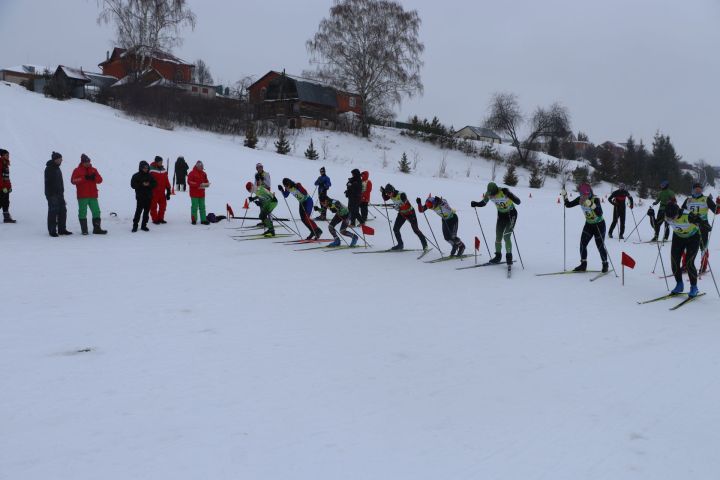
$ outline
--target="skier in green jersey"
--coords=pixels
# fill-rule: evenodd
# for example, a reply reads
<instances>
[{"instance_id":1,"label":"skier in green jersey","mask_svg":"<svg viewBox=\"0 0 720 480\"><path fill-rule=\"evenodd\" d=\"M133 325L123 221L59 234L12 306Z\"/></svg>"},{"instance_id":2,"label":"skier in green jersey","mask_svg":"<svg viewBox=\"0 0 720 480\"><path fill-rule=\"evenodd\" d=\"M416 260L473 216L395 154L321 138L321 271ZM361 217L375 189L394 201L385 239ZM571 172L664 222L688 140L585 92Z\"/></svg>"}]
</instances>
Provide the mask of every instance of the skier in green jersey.
<instances>
[{"instance_id":1,"label":"skier in green jersey","mask_svg":"<svg viewBox=\"0 0 720 480\"><path fill-rule=\"evenodd\" d=\"M513 194L508 188L500 188L493 182L489 182L486 193L483 196L483 200L479 202L471 201L471 207L484 207L490 202L494 203L497 209L498 215L496 225L495 256L489 263L500 263L502 256L502 243L504 238L506 253L506 260L508 264L512 264L512 236L517 218L517 210L515 206L521 203L520 199Z\"/></svg>"}]
</instances>

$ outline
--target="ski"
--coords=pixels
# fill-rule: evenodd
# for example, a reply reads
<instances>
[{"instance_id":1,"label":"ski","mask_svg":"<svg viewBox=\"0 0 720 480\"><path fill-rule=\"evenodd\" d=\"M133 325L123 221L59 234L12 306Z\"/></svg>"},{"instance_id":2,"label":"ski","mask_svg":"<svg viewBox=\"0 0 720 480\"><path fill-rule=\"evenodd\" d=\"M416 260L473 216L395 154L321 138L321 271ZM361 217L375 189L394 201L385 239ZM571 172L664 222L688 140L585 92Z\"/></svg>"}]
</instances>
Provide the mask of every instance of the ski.
<instances>
[{"instance_id":1,"label":"ski","mask_svg":"<svg viewBox=\"0 0 720 480\"><path fill-rule=\"evenodd\" d=\"M421 259L430 252L434 248L426 248L428 249L424 249L422 253L417 257L417 260L419 260Z\"/></svg>"},{"instance_id":2,"label":"ski","mask_svg":"<svg viewBox=\"0 0 720 480\"><path fill-rule=\"evenodd\" d=\"M263 236L265 235L252 236L248 236L240 238L237 238L233 237L233 240L238 241L262 240L271 239L286 236L293 236L289 234L276 234L276 235L269 237Z\"/></svg>"},{"instance_id":3,"label":"ski","mask_svg":"<svg viewBox=\"0 0 720 480\"><path fill-rule=\"evenodd\" d=\"M700 293L694 297L689 297L685 299L676 305L668 309L671 310L675 310L690 302L695 299L704 295L705 295L705 292L701 292L703 293Z\"/></svg>"},{"instance_id":4,"label":"ski","mask_svg":"<svg viewBox=\"0 0 720 480\"><path fill-rule=\"evenodd\" d=\"M512 263L508 263L507 266L507 278L510 279L511 277L512 267Z\"/></svg>"},{"instance_id":5,"label":"ski","mask_svg":"<svg viewBox=\"0 0 720 480\"><path fill-rule=\"evenodd\" d=\"M300 251L298 252L307 251L316 250L332 248L334 247L330 247L327 245L321 245L319 246L312 247L306 248L294 249L294 251Z\"/></svg>"},{"instance_id":6,"label":"ski","mask_svg":"<svg viewBox=\"0 0 720 480\"><path fill-rule=\"evenodd\" d=\"M340 246L334 247L330 247L326 246L324 251L322 252L330 252L342 250L358 248L362 248L364 246L358 245L353 246L347 245L342 245Z\"/></svg>"},{"instance_id":7,"label":"ski","mask_svg":"<svg viewBox=\"0 0 720 480\"><path fill-rule=\"evenodd\" d=\"M367 251L353 252L353 254L366 254L387 253L396 253L413 252L422 251L419 249L408 249L396 250L388 249L386 250L379 250Z\"/></svg>"},{"instance_id":8,"label":"ski","mask_svg":"<svg viewBox=\"0 0 720 480\"><path fill-rule=\"evenodd\" d=\"M312 240L305 239L300 240L281 240L273 243L281 243L287 245L298 245L307 244L320 243L331 242L333 239L310 239Z\"/></svg>"},{"instance_id":9,"label":"ski","mask_svg":"<svg viewBox=\"0 0 720 480\"><path fill-rule=\"evenodd\" d=\"M595 273L603 273L599 270L592 270L578 271L570 270L572 271L568 271L554 272L548 273L536 274L536 276L548 276L555 275L574 274Z\"/></svg>"},{"instance_id":10,"label":"ski","mask_svg":"<svg viewBox=\"0 0 720 480\"><path fill-rule=\"evenodd\" d=\"M487 263L482 263L480 264L456 268L456 270L460 270L469 269L488 266L497 265L506 265L506 262L501 262L495 263L485 262Z\"/></svg>"},{"instance_id":11,"label":"ski","mask_svg":"<svg viewBox=\"0 0 720 480\"><path fill-rule=\"evenodd\" d=\"M643 301L638 301L637 304L641 305L655 302L675 297L684 296L682 295L687 295L687 293L683 293L675 294L671 293L662 296L647 300Z\"/></svg>"},{"instance_id":12,"label":"ski","mask_svg":"<svg viewBox=\"0 0 720 480\"><path fill-rule=\"evenodd\" d=\"M453 256L443 257L431 260L425 261L423 262L426 263L437 263L446 261L457 260L461 260L465 258L472 257L475 255L467 254L465 254L461 256Z\"/></svg>"},{"instance_id":13,"label":"ski","mask_svg":"<svg viewBox=\"0 0 720 480\"><path fill-rule=\"evenodd\" d=\"M608 274L610 272L601 272L593 277L588 281L593 282L599 279Z\"/></svg>"}]
</instances>

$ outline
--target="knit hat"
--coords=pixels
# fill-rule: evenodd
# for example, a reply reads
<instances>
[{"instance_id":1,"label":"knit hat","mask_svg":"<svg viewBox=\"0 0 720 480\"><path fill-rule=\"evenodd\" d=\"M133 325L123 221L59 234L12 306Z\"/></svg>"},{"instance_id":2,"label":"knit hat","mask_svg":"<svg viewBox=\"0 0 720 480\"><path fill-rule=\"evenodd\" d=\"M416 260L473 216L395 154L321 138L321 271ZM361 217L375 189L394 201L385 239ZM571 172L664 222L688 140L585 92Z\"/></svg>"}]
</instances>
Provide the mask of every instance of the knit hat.
<instances>
[{"instance_id":1,"label":"knit hat","mask_svg":"<svg viewBox=\"0 0 720 480\"><path fill-rule=\"evenodd\" d=\"M251 192L253 188L253 183L251 182L247 182L246 185L246 190L249 192Z\"/></svg>"},{"instance_id":2,"label":"knit hat","mask_svg":"<svg viewBox=\"0 0 720 480\"><path fill-rule=\"evenodd\" d=\"M56 152L53 151L51 155L51 159L54 160L58 159L62 159L62 155L60 153Z\"/></svg>"},{"instance_id":3,"label":"knit hat","mask_svg":"<svg viewBox=\"0 0 720 480\"><path fill-rule=\"evenodd\" d=\"M327 173L326 172L325 167L321 167L320 169L320 173L323 174Z\"/></svg>"},{"instance_id":4,"label":"knit hat","mask_svg":"<svg viewBox=\"0 0 720 480\"><path fill-rule=\"evenodd\" d=\"M196 167L199 166L204 168L204 165L202 161L198 160L195 165Z\"/></svg>"},{"instance_id":5,"label":"knit hat","mask_svg":"<svg viewBox=\"0 0 720 480\"><path fill-rule=\"evenodd\" d=\"M589 196L592 194L592 190L591 186L587 183L582 183L578 186L578 190L580 194L585 196Z\"/></svg>"},{"instance_id":6,"label":"knit hat","mask_svg":"<svg viewBox=\"0 0 720 480\"><path fill-rule=\"evenodd\" d=\"M154 161L154 162L158 162L162 163L163 162L163 158L160 156L155 156Z\"/></svg>"},{"instance_id":7,"label":"knit hat","mask_svg":"<svg viewBox=\"0 0 720 480\"><path fill-rule=\"evenodd\" d=\"M0 156L1 156L5 155L9 153L8 151L4 149L0 149Z\"/></svg>"},{"instance_id":8,"label":"knit hat","mask_svg":"<svg viewBox=\"0 0 720 480\"><path fill-rule=\"evenodd\" d=\"M91 160L85 153L81 154L81 162L84 163L90 163L91 161Z\"/></svg>"},{"instance_id":9,"label":"knit hat","mask_svg":"<svg viewBox=\"0 0 720 480\"><path fill-rule=\"evenodd\" d=\"M263 168L263 164L261 163L257 163L256 166L256 168Z\"/></svg>"},{"instance_id":10,"label":"knit hat","mask_svg":"<svg viewBox=\"0 0 720 480\"><path fill-rule=\"evenodd\" d=\"M495 195L498 193L499 189L496 183L492 182L491 181L488 185L487 190L487 195Z\"/></svg>"}]
</instances>

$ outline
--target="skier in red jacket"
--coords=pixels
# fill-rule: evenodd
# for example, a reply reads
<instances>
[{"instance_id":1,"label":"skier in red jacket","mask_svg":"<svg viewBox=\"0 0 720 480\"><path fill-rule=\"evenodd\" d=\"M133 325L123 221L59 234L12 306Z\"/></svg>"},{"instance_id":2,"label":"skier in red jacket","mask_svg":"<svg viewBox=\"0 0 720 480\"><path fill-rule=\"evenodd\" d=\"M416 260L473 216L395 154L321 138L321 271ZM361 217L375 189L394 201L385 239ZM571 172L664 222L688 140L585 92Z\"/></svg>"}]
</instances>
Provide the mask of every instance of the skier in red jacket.
<instances>
[{"instance_id":1,"label":"skier in red jacket","mask_svg":"<svg viewBox=\"0 0 720 480\"><path fill-rule=\"evenodd\" d=\"M197 221L197 215L199 210L201 224L206 225L210 225L206 218L205 195L205 189L211 185L204 170L204 166L202 161L197 161L193 169L187 177L187 183L190 187L189 194L191 198L191 222L194 226Z\"/></svg>"},{"instance_id":2,"label":"skier in red jacket","mask_svg":"<svg viewBox=\"0 0 720 480\"><path fill-rule=\"evenodd\" d=\"M369 178L369 172L364 170L361 174L362 184L362 190L360 207L361 219L361 224L365 224L367 220L368 214L368 208L373 185Z\"/></svg>"},{"instance_id":3,"label":"skier in red jacket","mask_svg":"<svg viewBox=\"0 0 720 480\"><path fill-rule=\"evenodd\" d=\"M154 160L150 165L150 173L156 181L156 186L154 187L150 206L150 214L153 224L157 225L167 223L164 219L167 206L167 202L170 198L171 188L167 171L164 167L162 157L156 156Z\"/></svg>"},{"instance_id":4,"label":"skier in red jacket","mask_svg":"<svg viewBox=\"0 0 720 480\"><path fill-rule=\"evenodd\" d=\"M93 234L106 234L108 231L101 229L101 214L98 202L98 190L97 185L102 183L103 179L97 169L92 166L91 159L85 154L81 154L81 162L73 172L71 178L71 183L76 186L79 211L79 220L81 227L82 235L88 235L87 213L87 209L90 208L92 215Z\"/></svg>"}]
</instances>

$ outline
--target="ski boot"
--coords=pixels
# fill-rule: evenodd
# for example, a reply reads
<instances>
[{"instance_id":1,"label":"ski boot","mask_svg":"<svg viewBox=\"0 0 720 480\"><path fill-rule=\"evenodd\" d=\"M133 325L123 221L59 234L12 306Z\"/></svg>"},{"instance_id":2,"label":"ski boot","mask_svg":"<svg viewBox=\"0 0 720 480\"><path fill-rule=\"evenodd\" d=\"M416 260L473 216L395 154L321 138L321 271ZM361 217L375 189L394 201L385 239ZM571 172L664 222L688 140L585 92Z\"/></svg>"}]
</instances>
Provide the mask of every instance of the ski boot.
<instances>
[{"instance_id":1,"label":"ski boot","mask_svg":"<svg viewBox=\"0 0 720 480\"><path fill-rule=\"evenodd\" d=\"M96 218L92 219L93 230L92 234L103 234L103 235L108 233L107 231L102 229L101 226L101 219L99 218Z\"/></svg>"},{"instance_id":2,"label":"ski boot","mask_svg":"<svg viewBox=\"0 0 720 480\"><path fill-rule=\"evenodd\" d=\"M314 233L315 239L320 240L321 236L323 232L322 229L318 228L317 227Z\"/></svg>"},{"instance_id":3,"label":"ski boot","mask_svg":"<svg viewBox=\"0 0 720 480\"><path fill-rule=\"evenodd\" d=\"M585 272L587 269L587 261L585 260L581 260L581 261L580 265L579 265L572 270L575 272Z\"/></svg>"},{"instance_id":4,"label":"ski boot","mask_svg":"<svg viewBox=\"0 0 720 480\"><path fill-rule=\"evenodd\" d=\"M688 296L691 298L698 296L699 291L697 285L691 285L690 292L689 290Z\"/></svg>"},{"instance_id":5,"label":"ski boot","mask_svg":"<svg viewBox=\"0 0 720 480\"><path fill-rule=\"evenodd\" d=\"M331 243L326 246L330 248L339 247L341 243L339 237L336 237Z\"/></svg>"},{"instance_id":6,"label":"ski boot","mask_svg":"<svg viewBox=\"0 0 720 480\"><path fill-rule=\"evenodd\" d=\"M456 254L458 246L455 244L453 244L449 255L450 257L454 257Z\"/></svg>"},{"instance_id":7,"label":"ski boot","mask_svg":"<svg viewBox=\"0 0 720 480\"><path fill-rule=\"evenodd\" d=\"M458 248L456 256L457 255L458 257L462 257L464 250L465 252L465 247L464 243L460 242L460 244Z\"/></svg>"},{"instance_id":8,"label":"ski boot","mask_svg":"<svg viewBox=\"0 0 720 480\"><path fill-rule=\"evenodd\" d=\"M133 223L132 230L130 231L135 232L139 231L138 230L138 225L137 223Z\"/></svg>"},{"instance_id":9,"label":"ski boot","mask_svg":"<svg viewBox=\"0 0 720 480\"><path fill-rule=\"evenodd\" d=\"M658 240L658 238L656 234L650 241L651 243L653 242L657 242Z\"/></svg>"},{"instance_id":10,"label":"ski boot","mask_svg":"<svg viewBox=\"0 0 720 480\"><path fill-rule=\"evenodd\" d=\"M612 232L610 232L609 231L608 236L611 240L613 237L613 236Z\"/></svg>"},{"instance_id":11,"label":"ski boot","mask_svg":"<svg viewBox=\"0 0 720 480\"><path fill-rule=\"evenodd\" d=\"M495 255L488 263L493 264L498 264L501 262L502 256L500 252L496 252Z\"/></svg>"},{"instance_id":12,"label":"ski boot","mask_svg":"<svg viewBox=\"0 0 720 480\"><path fill-rule=\"evenodd\" d=\"M274 229L267 229L263 234L264 237L268 238L275 237L275 233Z\"/></svg>"},{"instance_id":13,"label":"ski boot","mask_svg":"<svg viewBox=\"0 0 720 480\"><path fill-rule=\"evenodd\" d=\"M158 222L161 224L168 224L166 223L168 222L163 219L162 219Z\"/></svg>"},{"instance_id":14,"label":"ski boot","mask_svg":"<svg viewBox=\"0 0 720 480\"><path fill-rule=\"evenodd\" d=\"M675 287L671 292L672 295L677 295L683 293L684 289L684 285L683 281L678 281Z\"/></svg>"},{"instance_id":15,"label":"ski boot","mask_svg":"<svg viewBox=\"0 0 720 480\"><path fill-rule=\"evenodd\" d=\"M309 233L311 234L307 236L305 240L313 240L315 237L315 232L311 232L313 233Z\"/></svg>"},{"instance_id":16,"label":"ski boot","mask_svg":"<svg viewBox=\"0 0 720 480\"><path fill-rule=\"evenodd\" d=\"M81 231L82 235L87 235L89 234L88 229L88 224L87 219L79 219L79 222L81 227Z\"/></svg>"},{"instance_id":17,"label":"ski boot","mask_svg":"<svg viewBox=\"0 0 720 480\"><path fill-rule=\"evenodd\" d=\"M404 248L404 244L401 242L399 243L390 249L390 250L395 251L403 250Z\"/></svg>"},{"instance_id":18,"label":"ski boot","mask_svg":"<svg viewBox=\"0 0 720 480\"><path fill-rule=\"evenodd\" d=\"M606 261L607 262L602 262L602 273L607 273L609 268L608 266L608 262Z\"/></svg>"},{"instance_id":19,"label":"ski boot","mask_svg":"<svg viewBox=\"0 0 720 480\"><path fill-rule=\"evenodd\" d=\"M513 257L512 253L506 253L506 262L508 265L512 265L513 263Z\"/></svg>"},{"instance_id":20,"label":"ski boot","mask_svg":"<svg viewBox=\"0 0 720 480\"><path fill-rule=\"evenodd\" d=\"M12 219L12 218L9 212L3 212L3 223L16 223L16 220Z\"/></svg>"},{"instance_id":21,"label":"ski boot","mask_svg":"<svg viewBox=\"0 0 720 480\"><path fill-rule=\"evenodd\" d=\"M351 241L350 246L351 247L355 247L357 244L359 237L356 235L354 235Z\"/></svg>"},{"instance_id":22,"label":"ski boot","mask_svg":"<svg viewBox=\"0 0 720 480\"><path fill-rule=\"evenodd\" d=\"M146 232L150 231L148 227L147 228L147 223L143 223L141 226L141 230Z\"/></svg>"},{"instance_id":23,"label":"ski boot","mask_svg":"<svg viewBox=\"0 0 720 480\"><path fill-rule=\"evenodd\" d=\"M205 221L201 221L201 224L204 225L210 225L210 222L206 220Z\"/></svg>"},{"instance_id":24,"label":"ski boot","mask_svg":"<svg viewBox=\"0 0 720 480\"><path fill-rule=\"evenodd\" d=\"M621 240L625 239L624 238L624 234L621 233L618 238Z\"/></svg>"}]
</instances>

